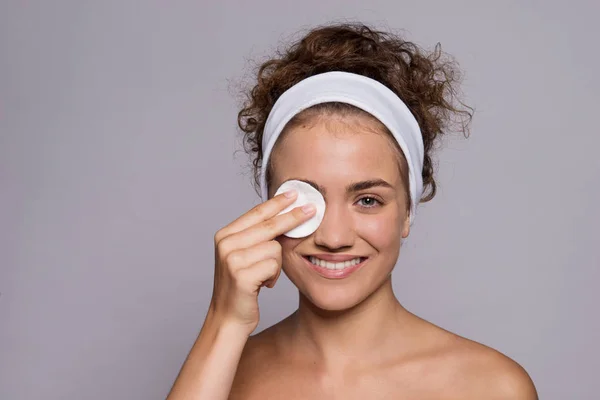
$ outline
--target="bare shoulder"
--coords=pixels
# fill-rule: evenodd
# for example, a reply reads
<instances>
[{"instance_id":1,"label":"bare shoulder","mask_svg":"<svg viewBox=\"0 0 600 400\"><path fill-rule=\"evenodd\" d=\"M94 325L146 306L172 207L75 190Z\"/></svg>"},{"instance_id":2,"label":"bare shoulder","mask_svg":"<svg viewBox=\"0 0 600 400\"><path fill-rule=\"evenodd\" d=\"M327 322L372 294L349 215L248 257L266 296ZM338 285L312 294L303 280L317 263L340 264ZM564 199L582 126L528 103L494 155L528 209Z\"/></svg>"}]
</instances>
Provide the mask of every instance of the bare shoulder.
<instances>
[{"instance_id":1,"label":"bare shoulder","mask_svg":"<svg viewBox=\"0 0 600 400\"><path fill-rule=\"evenodd\" d=\"M277 350L274 344L277 325L276 325L248 338L240 359L230 394L229 400L245 399L252 399L257 392L257 383L262 382L260 392L268 388L264 387L272 380L267 378L274 375L278 368L277 355Z\"/></svg>"},{"instance_id":2,"label":"bare shoulder","mask_svg":"<svg viewBox=\"0 0 600 400\"><path fill-rule=\"evenodd\" d=\"M445 354L447 365L452 367L451 377L463 399L479 399L484 398L492 400L537 400L538 396L533 382L526 370L516 361L496 350L482 344L457 335L451 334L450 343Z\"/></svg>"},{"instance_id":3,"label":"bare shoulder","mask_svg":"<svg viewBox=\"0 0 600 400\"><path fill-rule=\"evenodd\" d=\"M471 374L483 383L479 388L480 393L485 393L488 399L494 399L537 400L538 396L533 381L525 369L518 363L512 359L498 351L479 344L482 348L478 357L474 357L474 361L468 368Z\"/></svg>"}]
</instances>

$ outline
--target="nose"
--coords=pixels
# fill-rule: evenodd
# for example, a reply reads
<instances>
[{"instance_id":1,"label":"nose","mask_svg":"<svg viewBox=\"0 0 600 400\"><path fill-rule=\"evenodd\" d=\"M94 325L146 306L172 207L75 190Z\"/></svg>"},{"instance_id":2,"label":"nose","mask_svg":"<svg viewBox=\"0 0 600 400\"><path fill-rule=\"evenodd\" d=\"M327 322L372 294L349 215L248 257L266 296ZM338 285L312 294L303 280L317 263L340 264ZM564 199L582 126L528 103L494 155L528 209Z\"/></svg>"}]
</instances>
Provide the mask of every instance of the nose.
<instances>
[{"instance_id":1,"label":"nose","mask_svg":"<svg viewBox=\"0 0 600 400\"><path fill-rule=\"evenodd\" d=\"M314 241L317 246L326 248L330 250L334 250L347 247L353 247L355 238L354 225L350 210L345 203L337 204L327 204L323 220L314 234Z\"/></svg>"}]
</instances>

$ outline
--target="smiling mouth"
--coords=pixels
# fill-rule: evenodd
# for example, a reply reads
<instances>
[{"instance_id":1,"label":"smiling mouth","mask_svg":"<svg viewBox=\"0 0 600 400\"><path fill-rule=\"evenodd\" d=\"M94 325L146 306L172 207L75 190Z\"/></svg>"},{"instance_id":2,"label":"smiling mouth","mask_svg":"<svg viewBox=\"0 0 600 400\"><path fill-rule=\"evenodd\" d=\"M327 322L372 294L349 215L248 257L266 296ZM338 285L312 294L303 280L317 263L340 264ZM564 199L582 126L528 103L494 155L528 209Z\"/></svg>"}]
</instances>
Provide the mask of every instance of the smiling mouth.
<instances>
[{"instance_id":1,"label":"smiling mouth","mask_svg":"<svg viewBox=\"0 0 600 400\"><path fill-rule=\"evenodd\" d=\"M302 256L307 267L324 278L329 279L342 279L351 275L362 268L371 257L358 257L354 260L347 261L349 263L347 267L345 262L341 263L331 263L327 261L319 260L317 264L312 262L315 261L314 257L308 256Z\"/></svg>"},{"instance_id":2,"label":"smiling mouth","mask_svg":"<svg viewBox=\"0 0 600 400\"><path fill-rule=\"evenodd\" d=\"M360 264L365 261L368 257L357 257L351 260L340 262L332 262L320 259L314 256L302 256L313 265L319 267L329 270L342 270L353 267Z\"/></svg>"}]
</instances>

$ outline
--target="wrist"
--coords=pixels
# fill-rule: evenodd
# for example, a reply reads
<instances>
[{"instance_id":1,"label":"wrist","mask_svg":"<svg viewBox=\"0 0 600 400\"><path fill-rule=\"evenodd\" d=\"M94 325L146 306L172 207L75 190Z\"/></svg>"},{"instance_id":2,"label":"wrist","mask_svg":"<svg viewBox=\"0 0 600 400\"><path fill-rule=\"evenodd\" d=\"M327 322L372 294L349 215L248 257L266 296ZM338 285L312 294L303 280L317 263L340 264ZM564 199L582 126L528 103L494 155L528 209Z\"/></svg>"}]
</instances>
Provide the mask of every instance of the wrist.
<instances>
[{"instance_id":1,"label":"wrist","mask_svg":"<svg viewBox=\"0 0 600 400\"><path fill-rule=\"evenodd\" d=\"M209 307L205 322L205 326L208 326L213 332L226 335L229 337L238 337L246 339L251 335L255 328L222 314L217 312L212 302Z\"/></svg>"}]
</instances>

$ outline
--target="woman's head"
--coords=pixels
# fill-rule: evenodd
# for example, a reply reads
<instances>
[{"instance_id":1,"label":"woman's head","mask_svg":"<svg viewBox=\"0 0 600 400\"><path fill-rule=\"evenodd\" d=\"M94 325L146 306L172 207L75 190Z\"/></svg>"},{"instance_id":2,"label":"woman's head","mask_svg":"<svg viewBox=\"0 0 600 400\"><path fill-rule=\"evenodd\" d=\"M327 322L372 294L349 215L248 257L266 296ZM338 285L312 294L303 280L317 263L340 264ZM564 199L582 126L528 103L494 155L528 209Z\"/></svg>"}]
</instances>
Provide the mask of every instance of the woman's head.
<instances>
[{"instance_id":1,"label":"woman's head","mask_svg":"<svg viewBox=\"0 0 600 400\"><path fill-rule=\"evenodd\" d=\"M273 148L266 171L269 198L280 184L289 179L307 180L322 189L327 206L323 221L315 233L304 239L282 238L284 270L301 292L316 305L325 309L341 309L352 307L377 289L389 276L398 256L401 238L408 236L410 203L407 162L397 142L383 124L366 112L345 103L323 103L300 112L287 124ZM439 45L434 54L427 56L415 45L390 34L374 31L365 26L344 24L314 29L278 57L263 64L259 71L258 82L250 92L249 101L239 114L239 125L245 133L246 149L252 152L255 177L258 186L263 153L262 138L266 120L275 102L283 92L307 77L331 71L343 71L366 76L382 83L403 100L419 124L422 134L425 153L421 174L426 194L420 201L429 201L435 194L431 153L435 139L448 127L451 115L471 116L470 112L456 109L453 104L455 72L451 63L440 61ZM321 277L306 266L304 256L317 253L348 254L369 258L364 266L346 278L333 281ZM381 185L349 191L353 185L367 181L378 181Z\"/></svg>"},{"instance_id":2,"label":"woman's head","mask_svg":"<svg viewBox=\"0 0 600 400\"><path fill-rule=\"evenodd\" d=\"M380 123L366 116L359 114L341 117L335 114L318 116L306 124L299 124L289 129L271 157L273 169L271 196L276 188L287 180L294 179L309 181L319 188L325 199L327 207L322 221L317 230L307 238L294 239L286 237L279 238L283 252L283 267L286 274L309 300L320 308L331 310L346 309L359 303L369 294L375 291L388 277L397 259L400 246L400 239L409 235L409 215L407 191L403 176L398 167L397 151L390 143L390 139L382 133ZM343 279L327 279L309 267L307 258L318 254L345 254L368 259L368 263ZM364 187L364 182L377 182L376 186Z\"/></svg>"}]
</instances>

